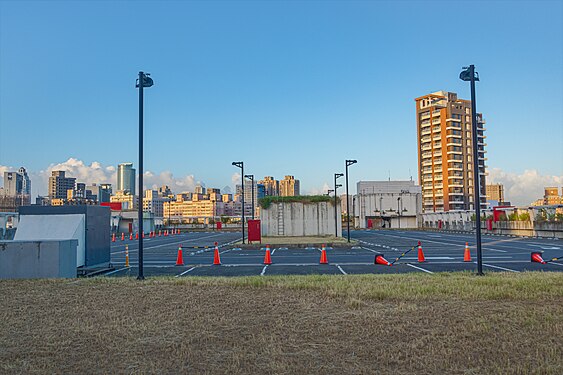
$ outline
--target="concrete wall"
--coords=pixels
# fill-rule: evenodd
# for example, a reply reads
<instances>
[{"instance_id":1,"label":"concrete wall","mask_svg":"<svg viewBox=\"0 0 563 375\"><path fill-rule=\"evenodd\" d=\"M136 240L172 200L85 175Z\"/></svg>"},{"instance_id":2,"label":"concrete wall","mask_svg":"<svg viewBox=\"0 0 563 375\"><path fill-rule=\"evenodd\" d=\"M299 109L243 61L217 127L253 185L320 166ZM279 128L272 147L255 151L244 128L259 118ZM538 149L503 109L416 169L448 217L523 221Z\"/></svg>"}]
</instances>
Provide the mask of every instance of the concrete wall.
<instances>
[{"instance_id":1,"label":"concrete wall","mask_svg":"<svg viewBox=\"0 0 563 375\"><path fill-rule=\"evenodd\" d=\"M77 276L77 270L76 265L78 240L49 240L47 241L0 241L0 279L35 278L73 278Z\"/></svg>"},{"instance_id":2,"label":"concrete wall","mask_svg":"<svg viewBox=\"0 0 563 375\"><path fill-rule=\"evenodd\" d=\"M312 236L335 235L342 236L342 226L340 205L337 203L337 232L335 229L334 204L330 202L307 203L297 202L289 203L274 203L267 209L260 209L261 231L262 236Z\"/></svg>"}]
</instances>

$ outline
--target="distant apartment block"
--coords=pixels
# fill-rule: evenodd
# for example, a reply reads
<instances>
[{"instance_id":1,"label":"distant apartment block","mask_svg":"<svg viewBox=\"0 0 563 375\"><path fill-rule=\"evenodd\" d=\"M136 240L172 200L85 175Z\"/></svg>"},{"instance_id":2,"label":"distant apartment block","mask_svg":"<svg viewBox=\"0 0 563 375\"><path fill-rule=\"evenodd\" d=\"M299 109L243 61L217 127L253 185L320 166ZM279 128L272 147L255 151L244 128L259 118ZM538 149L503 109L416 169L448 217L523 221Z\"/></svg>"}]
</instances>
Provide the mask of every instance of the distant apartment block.
<instances>
[{"instance_id":1,"label":"distant apartment block","mask_svg":"<svg viewBox=\"0 0 563 375\"><path fill-rule=\"evenodd\" d=\"M504 192L504 186L501 184L487 184L486 187L486 192L487 200L491 200L503 202L505 201Z\"/></svg>"},{"instance_id":2,"label":"distant apartment block","mask_svg":"<svg viewBox=\"0 0 563 375\"><path fill-rule=\"evenodd\" d=\"M110 202L110 200L112 193L112 184L99 184L93 183L92 185L86 186L86 191L90 191L93 199L99 203L106 203Z\"/></svg>"},{"instance_id":3,"label":"distant apartment block","mask_svg":"<svg viewBox=\"0 0 563 375\"><path fill-rule=\"evenodd\" d=\"M286 175L283 180L279 181L279 184L280 196L296 196L300 195L300 182L293 177L295 176Z\"/></svg>"},{"instance_id":4,"label":"distant apartment block","mask_svg":"<svg viewBox=\"0 0 563 375\"><path fill-rule=\"evenodd\" d=\"M545 187L544 189L544 193L543 204L546 205L554 205L563 204L563 187L562 190L562 194L560 197L557 187Z\"/></svg>"},{"instance_id":5,"label":"distant apartment block","mask_svg":"<svg viewBox=\"0 0 563 375\"><path fill-rule=\"evenodd\" d=\"M477 147L478 151L481 200L480 204L481 208L486 208L486 181L485 148L484 121L481 113L477 113L477 145L473 145L472 136L471 109L471 101L458 98L456 93L451 92L439 91L415 99L416 105L417 128L418 142L419 182L422 187L424 212L438 212L454 210L469 210L474 208L473 202L474 192L473 147Z\"/></svg>"},{"instance_id":6,"label":"distant apartment block","mask_svg":"<svg viewBox=\"0 0 563 375\"><path fill-rule=\"evenodd\" d=\"M155 217L159 217L159 218L163 217L164 213L164 203L167 199L160 196L158 190L145 190L144 194L145 193L143 201L143 211L153 213Z\"/></svg>"},{"instance_id":7,"label":"distant apartment block","mask_svg":"<svg viewBox=\"0 0 563 375\"><path fill-rule=\"evenodd\" d=\"M117 176L117 191L123 191L128 192L132 195L136 194L135 186L136 176L136 171L133 167L133 163L122 163L118 165Z\"/></svg>"},{"instance_id":8,"label":"distant apartment block","mask_svg":"<svg viewBox=\"0 0 563 375\"><path fill-rule=\"evenodd\" d=\"M56 199L60 199L64 200L67 199L68 190L75 190L76 178L66 177L65 171L52 171L52 174L49 178L48 195L51 200Z\"/></svg>"},{"instance_id":9,"label":"distant apartment block","mask_svg":"<svg viewBox=\"0 0 563 375\"><path fill-rule=\"evenodd\" d=\"M265 176L263 180L259 180L258 183L264 186L264 192L266 196L280 196L279 181L275 180L274 177L270 176Z\"/></svg>"},{"instance_id":10,"label":"distant apartment block","mask_svg":"<svg viewBox=\"0 0 563 375\"><path fill-rule=\"evenodd\" d=\"M16 212L18 207L32 204L31 203L31 182L25 169L22 167L16 172L4 172L4 187L0 189L0 212Z\"/></svg>"},{"instance_id":11,"label":"distant apartment block","mask_svg":"<svg viewBox=\"0 0 563 375\"><path fill-rule=\"evenodd\" d=\"M122 203L122 210L136 210L138 207L138 197L128 192L129 191L118 190L115 195L111 195L110 202L113 203Z\"/></svg>"}]
</instances>

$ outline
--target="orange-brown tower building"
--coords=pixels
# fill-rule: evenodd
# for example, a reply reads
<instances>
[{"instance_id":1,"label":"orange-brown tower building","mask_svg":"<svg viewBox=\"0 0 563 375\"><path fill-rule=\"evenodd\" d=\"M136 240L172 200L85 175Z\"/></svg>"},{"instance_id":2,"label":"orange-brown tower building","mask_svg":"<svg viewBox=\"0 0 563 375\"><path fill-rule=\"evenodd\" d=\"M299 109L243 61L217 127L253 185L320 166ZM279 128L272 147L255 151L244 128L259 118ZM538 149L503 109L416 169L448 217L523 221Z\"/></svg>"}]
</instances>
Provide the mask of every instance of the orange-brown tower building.
<instances>
[{"instance_id":1,"label":"orange-brown tower building","mask_svg":"<svg viewBox=\"0 0 563 375\"><path fill-rule=\"evenodd\" d=\"M422 187L423 201L423 212L432 212L474 209L473 202L473 184L474 180L473 167L473 149L471 115L471 100L457 99L457 93L441 91L416 98L416 108L418 143L419 182ZM484 133L485 129L482 114L477 113L477 129L480 177L481 207L486 208L485 153Z\"/></svg>"}]
</instances>

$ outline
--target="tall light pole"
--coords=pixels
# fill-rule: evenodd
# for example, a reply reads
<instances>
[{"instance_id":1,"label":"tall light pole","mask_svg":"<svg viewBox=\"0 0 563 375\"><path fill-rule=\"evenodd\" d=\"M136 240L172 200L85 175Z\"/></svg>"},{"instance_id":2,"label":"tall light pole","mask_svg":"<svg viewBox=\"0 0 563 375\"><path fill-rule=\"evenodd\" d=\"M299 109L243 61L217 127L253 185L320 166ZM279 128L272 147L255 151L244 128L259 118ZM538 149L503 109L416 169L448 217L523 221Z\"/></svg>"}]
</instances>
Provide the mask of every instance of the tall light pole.
<instances>
[{"instance_id":1,"label":"tall light pole","mask_svg":"<svg viewBox=\"0 0 563 375\"><path fill-rule=\"evenodd\" d=\"M143 191L143 88L153 86L154 82L149 76L150 74L140 71L135 87L139 89L139 165L138 194L139 198L138 203L138 224L139 234L138 265L138 280L144 280L143 267Z\"/></svg>"},{"instance_id":2,"label":"tall light pole","mask_svg":"<svg viewBox=\"0 0 563 375\"><path fill-rule=\"evenodd\" d=\"M397 205L398 221L398 229L400 229L400 223L401 217L400 219L401 214L400 209L399 203L400 204L401 197L399 196L397 199Z\"/></svg>"},{"instance_id":3,"label":"tall light pole","mask_svg":"<svg viewBox=\"0 0 563 375\"><path fill-rule=\"evenodd\" d=\"M471 93L472 129L473 162L474 186L474 203L476 215L476 236L478 275L483 275L482 264L481 231L480 204L480 191L481 187L480 182L480 174L478 152L477 119L475 91L475 82L480 80L473 64L468 67L463 67L459 77L462 81L470 81Z\"/></svg>"},{"instance_id":4,"label":"tall light pole","mask_svg":"<svg viewBox=\"0 0 563 375\"><path fill-rule=\"evenodd\" d=\"M346 160L345 162L346 168L345 173L346 171L346 198L347 218L347 242L350 242L350 218L349 211L350 213L349 206L349 200L348 179L348 167L353 164L357 163L357 160Z\"/></svg>"},{"instance_id":5,"label":"tall light pole","mask_svg":"<svg viewBox=\"0 0 563 375\"><path fill-rule=\"evenodd\" d=\"M252 211L252 220L254 220L255 212L255 208L254 189L254 175L246 175L243 177L250 179L252 184L251 187L251 193ZM244 195L244 192L243 193Z\"/></svg>"},{"instance_id":6,"label":"tall light pole","mask_svg":"<svg viewBox=\"0 0 563 375\"><path fill-rule=\"evenodd\" d=\"M334 176L334 187L335 185L334 192L334 206L335 214L334 212L335 218L335 236L338 237L338 228L337 209L337 189L342 186L341 184L337 184L337 179L345 175L341 173L335 173Z\"/></svg>"},{"instance_id":7,"label":"tall light pole","mask_svg":"<svg viewBox=\"0 0 563 375\"><path fill-rule=\"evenodd\" d=\"M232 162L232 165L240 168L241 169L241 173L242 179L241 177L242 187L242 218L241 216L242 224L242 242L244 245L245 241L245 233L244 228L245 222L244 224L245 219L245 215L244 210L245 212L244 191L244 162L240 161L241 162Z\"/></svg>"}]
</instances>

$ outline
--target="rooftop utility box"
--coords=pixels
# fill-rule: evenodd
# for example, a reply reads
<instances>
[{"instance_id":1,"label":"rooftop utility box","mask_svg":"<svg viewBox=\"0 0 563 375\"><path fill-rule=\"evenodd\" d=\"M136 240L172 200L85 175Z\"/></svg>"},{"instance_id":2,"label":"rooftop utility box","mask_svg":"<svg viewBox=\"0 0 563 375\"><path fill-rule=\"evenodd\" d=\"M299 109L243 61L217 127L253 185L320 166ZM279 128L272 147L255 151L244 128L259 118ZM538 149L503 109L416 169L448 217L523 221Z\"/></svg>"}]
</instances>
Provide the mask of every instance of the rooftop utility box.
<instances>
[{"instance_id":1,"label":"rooftop utility box","mask_svg":"<svg viewBox=\"0 0 563 375\"><path fill-rule=\"evenodd\" d=\"M86 268L107 265L110 261L110 207L83 205L81 206L23 206L19 208L20 219L14 240L27 241L59 240L74 239L78 241L76 261L76 266Z\"/></svg>"}]
</instances>

